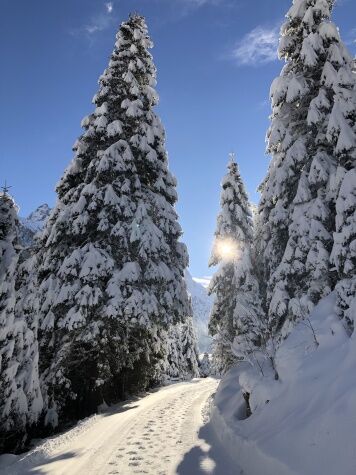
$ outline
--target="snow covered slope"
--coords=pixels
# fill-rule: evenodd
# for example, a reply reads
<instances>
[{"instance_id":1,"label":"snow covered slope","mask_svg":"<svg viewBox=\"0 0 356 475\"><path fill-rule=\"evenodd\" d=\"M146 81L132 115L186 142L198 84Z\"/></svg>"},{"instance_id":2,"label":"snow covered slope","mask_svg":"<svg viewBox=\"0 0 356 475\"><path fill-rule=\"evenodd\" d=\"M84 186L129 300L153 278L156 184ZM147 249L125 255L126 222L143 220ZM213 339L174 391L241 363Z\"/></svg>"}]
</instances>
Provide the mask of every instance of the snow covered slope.
<instances>
[{"instance_id":1,"label":"snow covered slope","mask_svg":"<svg viewBox=\"0 0 356 475\"><path fill-rule=\"evenodd\" d=\"M209 284L209 278L193 278L187 270L185 275L188 291L192 298L193 318L198 340L199 352L205 352L210 350L211 338L208 334L208 325L210 313L213 301L213 298L208 295L207 291L207 287Z\"/></svg>"},{"instance_id":2,"label":"snow covered slope","mask_svg":"<svg viewBox=\"0 0 356 475\"><path fill-rule=\"evenodd\" d=\"M27 247L31 245L33 241L34 235L38 232L42 230L50 214L51 210L47 204L41 205L26 218L19 218L20 222L20 239L23 245Z\"/></svg>"},{"instance_id":3,"label":"snow covered slope","mask_svg":"<svg viewBox=\"0 0 356 475\"><path fill-rule=\"evenodd\" d=\"M311 327L308 321L300 323L283 343L277 352L276 365L281 380L275 381L273 377L262 377L258 371L244 363L232 369L222 381L216 397L212 417L215 430L231 454L235 454L245 473L271 475L356 475L355 431L356 417L356 335L349 339L340 321L333 312L335 296L331 294L321 302L310 316ZM246 419L246 409L241 391L250 393L252 416ZM315 331L316 341L313 336L312 327Z\"/></svg>"}]
</instances>

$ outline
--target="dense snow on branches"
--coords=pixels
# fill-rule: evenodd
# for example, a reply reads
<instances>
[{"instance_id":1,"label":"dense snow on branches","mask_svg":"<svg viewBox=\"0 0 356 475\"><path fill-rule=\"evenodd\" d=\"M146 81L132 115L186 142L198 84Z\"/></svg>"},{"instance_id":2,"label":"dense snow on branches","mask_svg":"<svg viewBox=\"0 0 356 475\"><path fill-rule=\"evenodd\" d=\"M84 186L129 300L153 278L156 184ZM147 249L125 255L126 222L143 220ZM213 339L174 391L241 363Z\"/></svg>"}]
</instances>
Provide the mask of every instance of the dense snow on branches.
<instances>
[{"instance_id":1,"label":"dense snow on branches","mask_svg":"<svg viewBox=\"0 0 356 475\"><path fill-rule=\"evenodd\" d=\"M317 302L334 288L339 276L334 272L330 259L336 228L335 209L342 180L347 170L354 167L356 139L355 134L355 76L352 72L353 61L342 42L338 30L330 20L333 1L296 0L287 15L287 22L282 26L279 54L286 62L281 74L273 83L271 88L272 112L272 122L268 134L268 150L272 157L268 174L261 187L256 247L258 265L262 272L261 283L265 283L265 309L269 316L270 326L274 333L286 335L297 321L306 317Z\"/></svg>"},{"instance_id":2,"label":"dense snow on branches","mask_svg":"<svg viewBox=\"0 0 356 475\"><path fill-rule=\"evenodd\" d=\"M152 47L144 17L134 14L121 24L107 68L100 77L93 112L82 120L83 133L73 146L74 157L57 185L58 200L53 210L44 204L26 219L19 220L17 207L6 186L0 194L0 450L22 450L31 438L50 433L115 402L159 384L213 374L222 375L235 364L239 364L239 409L233 412L246 418L255 411L265 414L268 402L278 401L277 388L298 388L298 362L308 358L299 356L289 367L287 350L298 334L297 342L307 333L317 357L316 372L321 372L319 356L335 345L336 335L346 348L355 339L356 297L356 66L331 19L334 0L294 0L282 28L278 54L285 64L270 88L272 112L266 147L271 159L267 175L260 187L261 197L255 217L233 153L221 185L221 199L210 263L215 269L207 294L188 273L188 254L176 210L178 184L169 169L163 126L157 114L156 69L149 51ZM209 332L212 338L212 356L206 352L200 363L194 325L192 302L199 331L201 350L208 351L207 316L210 310ZM330 325L322 321L323 315L330 320Z\"/></svg>"},{"instance_id":3,"label":"dense snow on branches","mask_svg":"<svg viewBox=\"0 0 356 475\"><path fill-rule=\"evenodd\" d=\"M159 362L164 352L159 329L185 323L192 313L184 279L184 270L188 263L186 248L179 240L182 233L174 207L177 198L176 181L169 171L163 128L153 109L159 100L155 91L156 71L148 49L152 46L143 17L134 15L121 26L109 65L99 80L99 90L94 99L95 111L81 122L85 131L74 146L75 156L57 187L58 200L42 236L39 256L40 341L43 357L41 364L48 422L56 425L58 412L74 406L76 411L85 403L89 412L103 400L114 400L131 390L146 387L160 379Z\"/></svg>"},{"instance_id":4,"label":"dense snow on branches","mask_svg":"<svg viewBox=\"0 0 356 475\"><path fill-rule=\"evenodd\" d=\"M253 229L250 205L238 168L233 156L231 155L227 174L222 180L221 210L217 220L217 226L210 265L214 266L219 264L219 268L212 278L209 289L210 294L214 294L214 301L209 324L209 329L214 338L213 365L217 373L224 373L234 361L236 356L243 357L253 350L255 346L259 346L262 323L262 311L260 306L259 287L254 271L252 252L253 236ZM234 351L231 350L234 342Z\"/></svg>"},{"instance_id":5,"label":"dense snow on branches","mask_svg":"<svg viewBox=\"0 0 356 475\"><path fill-rule=\"evenodd\" d=\"M41 222L33 232L23 232L23 245L32 247L20 253L15 205L5 193L1 197L2 250L0 274L1 318L1 415L4 429L11 431L16 424L18 431L35 422L41 412L41 424L52 428L96 411L100 404L114 402L130 394L172 378L185 379L198 375L198 359L191 304L183 274L189 262L187 250L180 240L182 233L175 207L177 199L176 180L169 171L163 126L154 111L159 99L156 90L156 70L149 50L152 46L144 18L135 14L121 25L109 64L99 80L99 90L93 100L96 110L82 121L84 132L74 145L75 156L57 186L58 200L42 232L34 236L48 216L50 210L43 206L29 221ZM28 222L23 222L22 231L29 229ZM39 391L38 364L41 387Z\"/></svg>"},{"instance_id":6,"label":"dense snow on branches","mask_svg":"<svg viewBox=\"0 0 356 475\"><path fill-rule=\"evenodd\" d=\"M18 266L21 249L18 236L19 224L17 216L17 208L12 198L5 191L0 194L0 333L0 450L12 447L20 447L26 439L27 427L36 422L42 409L42 398L39 386L37 330L36 325L32 325L26 319L23 310L26 305L26 295L21 301L23 305L19 308L16 304L16 279L21 277L25 272L24 266Z\"/></svg>"}]
</instances>

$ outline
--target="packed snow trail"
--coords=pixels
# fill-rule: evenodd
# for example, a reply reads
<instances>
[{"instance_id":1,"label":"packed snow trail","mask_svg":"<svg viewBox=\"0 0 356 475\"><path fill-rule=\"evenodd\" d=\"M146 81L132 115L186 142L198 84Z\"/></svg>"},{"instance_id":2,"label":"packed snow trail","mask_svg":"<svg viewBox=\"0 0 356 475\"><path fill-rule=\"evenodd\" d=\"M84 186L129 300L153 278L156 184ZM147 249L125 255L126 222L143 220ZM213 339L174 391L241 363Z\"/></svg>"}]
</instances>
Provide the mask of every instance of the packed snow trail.
<instances>
[{"instance_id":1,"label":"packed snow trail","mask_svg":"<svg viewBox=\"0 0 356 475\"><path fill-rule=\"evenodd\" d=\"M156 391L141 399L117 406L108 412L90 418L72 430L56 437L47 440L34 450L22 456L12 465L0 471L2 475L46 474L55 475L131 475L136 474L167 475L171 474L188 475L210 474L219 475L238 475L241 471L236 467L229 467L228 457L216 440L208 419L209 402L218 385L218 381L210 378L172 385Z\"/></svg>"}]
</instances>

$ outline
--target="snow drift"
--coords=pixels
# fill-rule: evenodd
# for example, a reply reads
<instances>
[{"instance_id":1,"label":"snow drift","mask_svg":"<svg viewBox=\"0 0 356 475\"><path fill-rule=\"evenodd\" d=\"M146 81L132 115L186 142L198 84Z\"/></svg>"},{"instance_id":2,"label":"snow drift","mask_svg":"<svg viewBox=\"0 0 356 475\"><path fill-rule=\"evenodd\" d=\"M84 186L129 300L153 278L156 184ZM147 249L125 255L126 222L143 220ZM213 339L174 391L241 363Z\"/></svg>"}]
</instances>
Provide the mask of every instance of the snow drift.
<instances>
[{"instance_id":1,"label":"snow drift","mask_svg":"<svg viewBox=\"0 0 356 475\"><path fill-rule=\"evenodd\" d=\"M281 345L276 356L276 366L281 379L277 382L270 374L263 377L257 369L244 363L233 368L220 383L212 413L212 421L217 434L231 454L249 475L336 475L354 475L356 471L355 431L356 417L356 334L350 339L334 311L335 295L331 294L320 302L310 316L311 327L308 321L301 322ZM244 391L250 393L251 416L246 419L246 407L243 396ZM317 337L315 342L312 329Z\"/></svg>"}]
</instances>

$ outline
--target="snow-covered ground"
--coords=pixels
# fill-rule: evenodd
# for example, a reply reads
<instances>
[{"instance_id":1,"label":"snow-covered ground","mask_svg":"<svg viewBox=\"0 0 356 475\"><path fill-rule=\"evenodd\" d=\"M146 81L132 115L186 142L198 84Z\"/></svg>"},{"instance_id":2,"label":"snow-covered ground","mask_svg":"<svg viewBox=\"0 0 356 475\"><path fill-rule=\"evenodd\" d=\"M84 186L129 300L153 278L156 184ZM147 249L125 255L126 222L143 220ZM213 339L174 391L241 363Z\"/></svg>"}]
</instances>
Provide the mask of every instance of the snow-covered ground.
<instances>
[{"instance_id":1,"label":"snow-covered ground","mask_svg":"<svg viewBox=\"0 0 356 475\"><path fill-rule=\"evenodd\" d=\"M276 366L281 380L276 381L271 377L262 377L260 373L244 363L234 368L226 375L219 388L212 413L212 423L221 441L232 456L236 456L246 475L355 475L356 471L356 335L350 339L333 311L335 296L331 295L319 304L310 317L311 327L308 321L301 322L283 343L277 353ZM242 391L251 393L252 416L246 419L246 408L242 395ZM315 342L312 329L317 337Z\"/></svg>"},{"instance_id":2,"label":"snow-covered ground","mask_svg":"<svg viewBox=\"0 0 356 475\"><path fill-rule=\"evenodd\" d=\"M236 465L232 466L222 446L217 442L209 422L209 404L219 382L211 378L176 384L163 388L144 397L115 407L102 414L93 416L80 423L73 429L56 437L47 439L32 451L17 457L7 455L0 457L0 475L44 474L61 475L113 474L128 475L138 474L165 475L173 474L188 475L210 474L219 475L239 475L240 471Z\"/></svg>"}]
</instances>

